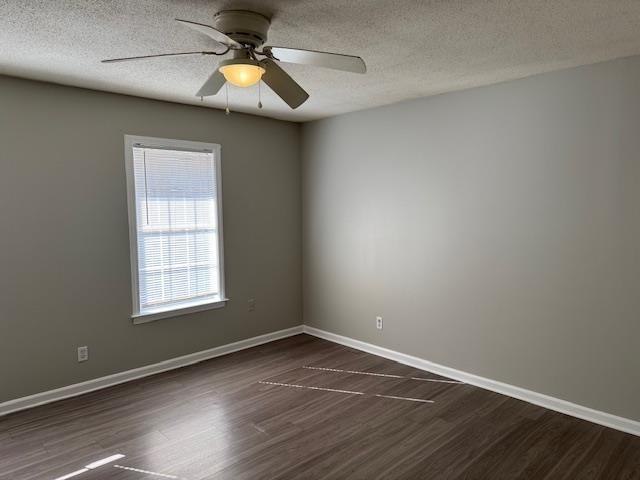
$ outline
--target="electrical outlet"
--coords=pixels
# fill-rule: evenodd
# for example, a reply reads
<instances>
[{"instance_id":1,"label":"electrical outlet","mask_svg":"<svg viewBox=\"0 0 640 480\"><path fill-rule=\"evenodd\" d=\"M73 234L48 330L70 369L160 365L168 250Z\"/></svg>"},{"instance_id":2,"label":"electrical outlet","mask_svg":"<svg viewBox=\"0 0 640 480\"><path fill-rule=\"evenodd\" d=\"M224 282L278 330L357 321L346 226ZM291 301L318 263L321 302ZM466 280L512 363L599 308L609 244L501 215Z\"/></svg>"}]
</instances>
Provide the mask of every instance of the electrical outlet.
<instances>
[{"instance_id":1,"label":"electrical outlet","mask_svg":"<svg viewBox=\"0 0 640 480\"><path fill-rule=\"evenodd\" d=\"M83 362L87 361L89 357L88 346L82 346L77 348L77 358L78 362Z\"/></svg>"},{"instance_id":2,"label":"electrical outlet","mask_svg":"<svg viewBox=\"0 0 640 480\"><path fill-rule=\"evenodd\" d=\"M376 327L378 330L382 330L383 328L383 319L381 316L377 316L376 319Z\"/></svg>"},{"instance_id":3,"label":"electrical outlet","mask_svg":"<svg viewBox=\"0 0 640 480\"><path fill-rule=\"evenodd\" d=\"M256 306L256 302L255 298L249 298L247 302L248 307L248 311L251 312L255 310Z\"/></svg>"}]
</instances>

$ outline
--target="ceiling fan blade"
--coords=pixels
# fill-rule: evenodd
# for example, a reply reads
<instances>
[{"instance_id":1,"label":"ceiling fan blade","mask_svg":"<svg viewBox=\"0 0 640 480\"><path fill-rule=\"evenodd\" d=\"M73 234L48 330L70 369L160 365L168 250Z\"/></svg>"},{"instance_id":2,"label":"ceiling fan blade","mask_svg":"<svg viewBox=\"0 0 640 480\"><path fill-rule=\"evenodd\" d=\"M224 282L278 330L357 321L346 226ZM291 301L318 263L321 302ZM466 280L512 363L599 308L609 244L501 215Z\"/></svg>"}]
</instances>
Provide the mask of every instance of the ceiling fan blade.
<instances>
[{"instance_id":1,"label":"ceiling fan blade","mask_svg":"<svg viewBox=\"0 0 640 480\"><path fill-rule=\"evenodd\" d=\"M216 95L220 90L226 81L224 75L216 69L216 70L207 80L196 94L196 96L201 97Z\"/></svg>"},{"instance_id":2,"label":"ceiling fan blade","mask_svg":"<svg viewBox=\"0 0 640 480\"><path fill-rule=\"evenodd\" d=\"M197 52L189 52L171 53L150 55L119 58L110 59L102 60L101 63L111 63L136 60L141 60L153 58L166 57L180 56L193 55L215 55L217 52L207 51L199 51Z\"/></svg>"},{"instance_id":3,"label":"ceiling fan blade","mask_svg":"<svg viewBox=\"0 0 640 480\"><path fill-rule=\"evenodd\" d=\"M283 47L267 46L262 50L272 53L274 58L282 62L319 66L339 70L362 74L366 73L366 65L362 58L355 56L316 51L299 49L295 49Z\"/></svg>"},{"instance_id":4,"label":"ceiling fan blade","mask_svg":"<svg viewBox=\"0 0 640 480\"><path fill-rule=\"evenodd\" d=\"M308 99L309 94L286 73L282 68L278 66L276 62L268 58L261 61L260 63L265 69L262 79L265 83L293 109L297 108Z\"/></svg>"},{"instance_id":5,"label":"ceiling fan blade","mask_svg":"<svg viewBox=\"0 0 640 480\"><path fill-rule=\"evenodd\" d=\"M186 20L178 19L174 19L178 22L188 27L198 31L208 36L219 43L226 47L238 49L238 48L242 48L242 45L231 38L222 32L208 25L198 23Z\"/></svg>"}]
</instances>

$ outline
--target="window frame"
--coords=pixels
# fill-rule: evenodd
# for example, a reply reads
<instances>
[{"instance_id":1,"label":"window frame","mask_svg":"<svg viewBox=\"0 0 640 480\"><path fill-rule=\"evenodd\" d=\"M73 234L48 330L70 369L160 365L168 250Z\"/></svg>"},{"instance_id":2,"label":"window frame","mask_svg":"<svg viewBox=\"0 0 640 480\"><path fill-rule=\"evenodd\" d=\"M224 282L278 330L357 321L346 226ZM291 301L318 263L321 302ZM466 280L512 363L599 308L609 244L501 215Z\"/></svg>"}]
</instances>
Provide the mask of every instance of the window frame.
<instances>
[{"instance_id":1,"label":"window frame","mask_svg":"<svg viewBox=\"0 0 640 480\"><path fill-rule=\"evenodd\" d=\"M131 317L134 324L141 324L165 318L171 318L186 314L225 307L227 300L225 293L224 252L221 160L221 145L212 143L131 135L125 135L125 161L129 234L132 298L132 312ZM133 148L139 145L147 148L174 149L180 149L192 151L211 151L214 156L216 175L217 228L218 242L219 274L219 299L200 303L186 301L179 305L173 305L169 308L146 312L140 312L140 300L138 266L138 245L136 199Z\"/></svg>"}]
</instances>

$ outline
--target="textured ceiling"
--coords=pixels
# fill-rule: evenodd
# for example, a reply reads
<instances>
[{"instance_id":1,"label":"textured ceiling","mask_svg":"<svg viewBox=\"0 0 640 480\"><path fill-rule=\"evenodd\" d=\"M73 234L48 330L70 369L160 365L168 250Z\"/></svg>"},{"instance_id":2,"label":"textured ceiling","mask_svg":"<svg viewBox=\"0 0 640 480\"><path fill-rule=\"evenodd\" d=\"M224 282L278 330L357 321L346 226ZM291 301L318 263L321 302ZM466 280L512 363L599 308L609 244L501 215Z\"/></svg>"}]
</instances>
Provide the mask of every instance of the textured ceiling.
<instances>
[{"instance_id":1,"label":"textured ceiling","mask_svg":"<svg viewBox=\"0 0 640 480\"><path fill-rule=\"evenodd\" d=\"M296 121L304 121L438 93L492 83L572 66L640 54L640 1L636 0L394 0L273 0L257 1L155 0L0 0L0 73L184 103L201 104L194 94L215 67L216 57L170 58L118 64L100 64L104 58L205 49L212 48L209 38L174 23L176 17L212 24L212 17L219 9L249 8L272 17L268 44L338 52L362 56L370 69L365 76L306 66L285 65L285 69L312 95L308 101L294 112L264 86L262 111L257 109L257 87L247 89L229 88L231 109ZM224 108L224 91L204 101L207 106Z\"/></svg>"}]
</instances>

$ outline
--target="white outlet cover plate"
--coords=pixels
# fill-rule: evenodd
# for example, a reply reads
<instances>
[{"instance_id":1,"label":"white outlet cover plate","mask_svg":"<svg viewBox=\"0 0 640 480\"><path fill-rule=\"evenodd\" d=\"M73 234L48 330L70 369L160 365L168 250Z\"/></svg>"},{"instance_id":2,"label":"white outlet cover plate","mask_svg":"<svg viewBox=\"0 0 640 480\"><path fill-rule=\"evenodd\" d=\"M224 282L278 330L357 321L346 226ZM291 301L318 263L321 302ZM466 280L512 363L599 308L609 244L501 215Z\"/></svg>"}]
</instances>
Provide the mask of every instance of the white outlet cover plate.
<instances>
[{"instance_id":1,"label":"white outlet cover plate","mask_svg":"<svg viewBox=\"0 0 640 480\"><path fill-rule=\"evenodd\" d=\"M87 361L88 359L88 349L87 345L82 347L78 347L77 352L78 361L80 362Z\"/></svg>"}]
</instances>

